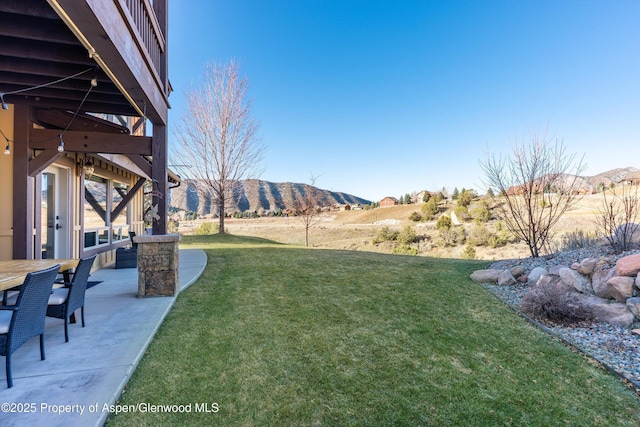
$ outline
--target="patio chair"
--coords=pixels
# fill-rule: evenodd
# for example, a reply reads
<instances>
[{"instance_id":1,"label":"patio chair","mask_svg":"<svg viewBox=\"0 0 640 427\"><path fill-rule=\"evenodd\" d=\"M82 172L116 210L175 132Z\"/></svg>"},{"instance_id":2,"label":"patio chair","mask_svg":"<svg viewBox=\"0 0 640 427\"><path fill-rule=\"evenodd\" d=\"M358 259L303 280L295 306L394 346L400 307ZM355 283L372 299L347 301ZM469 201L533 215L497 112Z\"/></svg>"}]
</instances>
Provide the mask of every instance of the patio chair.
<instances>
[{"instance_id":1,"label":"patio chair","mask_svg":"<svg viewBox=\"0 0 640 427\"><path fill-rule=\"evenodd\" d=\"M28 273L23 284L20 289L15 305L0 307L0 355L6 356L6 377L8 389L13 386L11 367L11 354L24 343L38 335L40 336L40 348L41 360L45 360L44 344L45 316L47 308L47 301L50 295L54 281L60 266L58 265L44 270Z\"/></svg>"},{"instance_id":2,"label":"patio chair","mask_svg":"<svg viewBox=\"0 0 640 427\"><path fill-rule=\"evenodd\" d=\"M54 289L49 298L46 316L64 319L65 342L69 342L68 335L68 324L70 316L77 310L81 308L81 313L82 327L85 327L84 307L85 303L85 293L90 272L94 261L97 255L95 254L89 257L81 259L76 267L70 282L64 282L64 287Z\"/></svg>"}]
</instances>

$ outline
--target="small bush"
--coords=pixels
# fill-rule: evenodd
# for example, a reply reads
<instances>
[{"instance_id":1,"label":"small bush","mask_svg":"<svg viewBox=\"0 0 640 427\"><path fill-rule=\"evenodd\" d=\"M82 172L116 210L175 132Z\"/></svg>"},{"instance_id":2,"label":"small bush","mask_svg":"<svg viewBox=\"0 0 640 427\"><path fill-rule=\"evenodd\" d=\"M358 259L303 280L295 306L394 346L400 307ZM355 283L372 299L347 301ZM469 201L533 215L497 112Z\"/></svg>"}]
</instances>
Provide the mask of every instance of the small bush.
<instances>
[{"instance_id":1,"label":"small bush","mask_svg":"<svg viewBox=\"0 0 640 427\"><path fill-rule=\"evenodd\" d=\"M453 225L452 221L449 215L445 214L441 216L440 216L436 222L436 228L439 230L449 230Z\"/></svg>"},{"instance_id":2,"label":"small bush","mask_svg":"<svg viewBox=\"0 0 640 427\"><path fill-rule=\"evenodd\" d=\"M484 246L488 245L491 234L487 228L483 225L475 224L471 229L467 237L467 243L474 246Z\"/></svg>"},{"instance_id":3,"label":"small bush","mask_svg":"<svg viewBox=\"0 0 640 427\"><path fill-rule=\"evenodd\" d=\"M414 229L409 225L408 225L403 228L403 230L397 235L396 240L399 242L404 245L407 245L416 241L416 233Z\"/></svg>"},{"instance_id":4,"label":"small bush","mask_svg":"<svg viewBox=\"0 0 640 427\"><path fill-rule=\"evenodd\" d=\"M565 234L561 237L560 246L561 251L595 247L599 245L599 240L595 234L595 233L586 231L581 229L576 229L576 230L569 232Z\"/></svg>"},{"instance_id":5,"label":"small bush","mask_svg":"<svg viewBox=\"0 0 640 427\"><path fill-rule=\"evenodd\" d=\"M389 227L383 227L378 233L376 237L374 238L373 243L375 244L387 241L395 241L397 238L400 232L391 230Z\"/></svg>"},{"instance_id":6,"label":"small bush","mask_svg":"<svg viewBox=\"0 0 640 427\"><path fill-rule=\"evenodd\" d=\"M474 248L471 244L467 243L465 249L462 254L462 258L465 259L475 259L476 257L476 252Z\"/></svg>"},{"instance_id":7,"label":"small bush","mask_svg":"<svg viewBox=\"0 0 640 427\"><path fill-rule=\"evenodd\" d=\"M439 231L440 242L442 246L456 246L460 244L464 243L465 238L464 227L453 227L449 229L443 229Z\"/></svg>"},{"instance_id":8,"label":"small bush","mask_svg":"<svg viewBox=\"0 0 640 427\"><path fill-rule=\"evenodd\" d=\"M400 245L392 250L393 255L394 254L409 255L417 255L419 250L415 248L408 245Z\"/></svg>"},{"instance_id":9,"label":"small bush","mask_svg":"<svg viewBox=\"0 0 640 427\"><path fill-rule=\"evenodd\" d=\"M416 222L418 222L422 220L422 216L421 214L417 212L414 212L409 216L409 220Z\"/></svg>"},{"instance_id":10,"label":"small bush","mask_svg":"<svg viewBox=\"0 0 640 427\"><path fill-rule=\"evenodd\" d=\"M467 208L463 206L457 206L454 211L455 214L459 221L464 221L462 222L469 220L470 217L469 212Z\"/></svg>"},{"instance_id":11,"label":"small bush","mask_svg":"<svg viewBox=\"0 0 640 427\"><path fill-rule=\"evenodd\" d=\"M219 231L219 227L218 225L211 222L203 222L201 225L194 230L194 235L208 235L217 234Z\"/></svg>"},{"instance_id":12,"label":"small bush","mask_svg":"<svg viewBox=\"0 0 640 427\"><path fill-rule=\"evenodd\" d=\"M590 320L592 317L590 313L579 304L576 297L571 294L571 290L565 285L560 282L551 282L551 283L535 287L528 293L524 295L520 303L520 310L524 313L534 318L541 320L548 320L564 324L569 324L578 321Z\"/></svg>"},{"instance_id":13,"label":"small bush","mask_svg":"<svg viewBox=\"0 0 640 427\"><path fill-rule=\"evenodd\" d=\"M483 201L473 207L469 212L472 219L476 222L481 223L488 222L491 218L491 213L488 204Z\"/></svg>"},{"instance_id":14,"label":"small bush","mask_svg":"<svg viewBox=\"0 0 640 427\"><path fill-rule=\"evenodd\" d=\"M423 220L428 220L432 219L435 214L439 212L438 203L438 199L435 197L431 197L428 202L424 203L421 209L423 214Z\"/></svg>"}]
</instances>

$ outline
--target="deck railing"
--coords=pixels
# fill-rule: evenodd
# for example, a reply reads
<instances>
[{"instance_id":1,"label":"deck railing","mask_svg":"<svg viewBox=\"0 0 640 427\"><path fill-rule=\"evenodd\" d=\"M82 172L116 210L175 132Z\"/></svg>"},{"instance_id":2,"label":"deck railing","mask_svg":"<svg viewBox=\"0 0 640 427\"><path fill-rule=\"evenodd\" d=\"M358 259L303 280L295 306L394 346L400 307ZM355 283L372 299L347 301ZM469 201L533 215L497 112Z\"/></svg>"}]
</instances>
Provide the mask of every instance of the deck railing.
<instances>
[{"instance_id":1,"label":"deck railing","mask_svg":"<svg viewBox=\"0 0 640 427\"><path fill-rule=\"evenodd\" d=\"M121 4L125 5L129 15L129 19L137 31L139 39L155 69L155 71L162 82L166 83L166 71L164 70L163 57L166 47L166 41L162 30L150 0L120 0Z\"/></svg>"}]
</instances>

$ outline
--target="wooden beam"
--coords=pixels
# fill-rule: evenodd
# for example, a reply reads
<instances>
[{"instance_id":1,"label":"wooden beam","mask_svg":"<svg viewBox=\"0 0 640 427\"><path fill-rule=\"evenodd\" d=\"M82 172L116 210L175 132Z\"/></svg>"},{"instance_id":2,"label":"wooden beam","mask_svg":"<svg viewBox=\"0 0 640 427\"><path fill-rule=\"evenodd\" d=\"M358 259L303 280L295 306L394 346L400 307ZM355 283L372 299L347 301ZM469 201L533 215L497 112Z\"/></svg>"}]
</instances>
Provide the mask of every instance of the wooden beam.
<instances>
[{"instance_id":1,"label":"wooden beam","mask_svg":"<svg viewBox=\"0 0 640 427\"><path fill-rule=\"evenodd\" d=\"M63 137L65 151L85 153L99 153L146 155L151 157L152 153L152 138L150 137L89 132L73 131L65 131ZM44 129L33 129L30 136L29 147L38 150L57 149L59 141L60 130Z\"/></svg>"},{"instance_id":2,"label":"wooden beam","mask_svg":"<svg viewBox=\"0 0 640 427\"><path fill-rule=\"evenodd\" d=\"M153 125L153 142L152 146L153 150L152 181L153 186L152 201L152 205L157 205L158 208L157 212L160 219L153 222L153 234L166 234L167 230L168 200L168 169L167 154L168 148L167 127L162 125Z\"/></svg>"},{"instance_id":3,"label":"wooden beam","mask_svg":"<svg viewBox=\"0 0 640 427\"><path fill-rule=\"evenodd\" d=\"M17 43L15 38L0 36L0 55L8 56L16 58L24 58L66 63L82 64L88 67L95 65L94 60L90 59L86 49L81 45L62 45L64 49L54 49L50 43L38 41L18 41Z\"/></svg>"},{"instance_id":4,"label":"wooden beam","mask_svg":"<svg viewBox=\"0 0 640 427\"><path fill-rule=\"evenodd\" d=\"M32 153L27 144L16 143L13 148L13 259L32 259L34 244L33 228L34 208L34 179L28 175L30 161ZM32 130L29 107L17 105L14 108L14 141L27 141Z\"/></svg>"},{"instance_id":5,"label":"wooden beam","mask_svg":"<svg viewBox=\"0 0 640 427\"><path fill-rule=\"evenodd\" d=\"M64 152L59 152L56 147L55 149L48 149L42 152L29 160L29 177L35 177L53 163L59 158L64 155Z\"/></svg>"},{"instance_id":6,"label":"wooden beam","mask_svg":"<svg viewBox=\"0 0 640 427\"><path fill-rule=\"evenodd\" d=\"M118 217L126 206L143 186L146 180L145 178L140 178L123 198L120 203L116 207L111 214L111 222L113 223L117 217Z\"/></svg>"},{"instance_id":7,"label":"wooden beam","mask_svg":"<svg viewBox=\"0 0 640 427\"><path fill-rule=\"evenodd\" d=\"M152 174L152 166L143 156L139 155L127 155L128 158L137 166L144 172L147 177L151 178Z\"/></svg>"}]
</instances>

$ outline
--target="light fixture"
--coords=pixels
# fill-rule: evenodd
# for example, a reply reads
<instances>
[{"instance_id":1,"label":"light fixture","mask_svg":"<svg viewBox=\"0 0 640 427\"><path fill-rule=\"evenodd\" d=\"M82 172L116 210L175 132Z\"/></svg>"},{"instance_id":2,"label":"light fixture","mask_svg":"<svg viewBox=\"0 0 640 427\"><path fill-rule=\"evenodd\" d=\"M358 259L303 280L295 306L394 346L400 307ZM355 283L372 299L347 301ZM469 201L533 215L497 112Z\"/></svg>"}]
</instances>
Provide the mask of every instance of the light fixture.
<instances>
[{"instance_id":1,"label":"light fixture","mask_svg":"<svg viewBox=\"0 0 640 427\"><path fill-rule=\"evenodd\" d=\"M62 138L62 132L59 136L59 143L57 149L58 152L63 152L64 150L64 142Z\"/></svg>"},{"instance_id":2,"label":"light fixture","mask_svg":"<svg viewBox=\"0 0 640 427\"><path fill-rule=\"evenodd\" d=\"M5 138L7 144L5 148L4 153L6 155L10 155L11 153L11 149L10 144L11 140L6 136L2 130L0 130L0 134Z\"/></svg>"},{"instance_id":3,"label":"light fixture","mask_svg":"<svg viewBox=\"0 0 640 427\"><path fill-rule=\"evenodd\" d=\"M9 108L8 104L5 102L4 97L4 93L0 93L0 98L3 110L8 110Z\"/></svg>"},{"instance_id":4,"label":"light fixture","mask_svg":"<svg viewBox=\"0 0 640 427\"><path fill-rule=\"evenodd\" d=\"M94 170L94 166L93 162L91 158L86 157L85 156L80 163L81 168L80 170L82 174L84 174L86 180L88 180L92 177Z\"/></svg>"}]
</instances>

